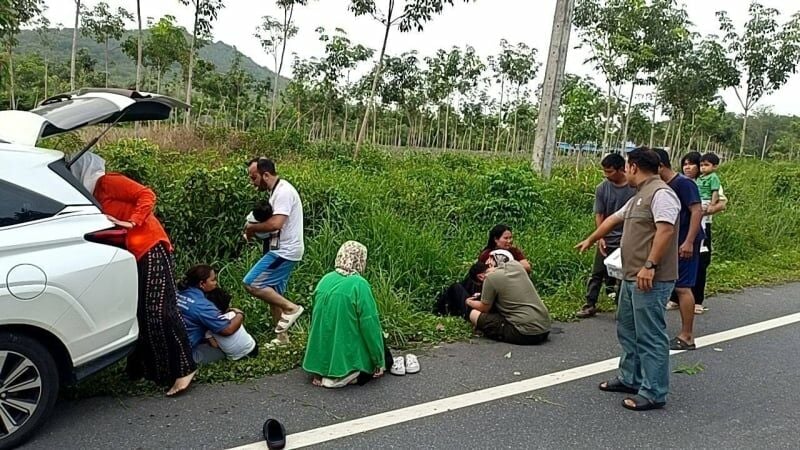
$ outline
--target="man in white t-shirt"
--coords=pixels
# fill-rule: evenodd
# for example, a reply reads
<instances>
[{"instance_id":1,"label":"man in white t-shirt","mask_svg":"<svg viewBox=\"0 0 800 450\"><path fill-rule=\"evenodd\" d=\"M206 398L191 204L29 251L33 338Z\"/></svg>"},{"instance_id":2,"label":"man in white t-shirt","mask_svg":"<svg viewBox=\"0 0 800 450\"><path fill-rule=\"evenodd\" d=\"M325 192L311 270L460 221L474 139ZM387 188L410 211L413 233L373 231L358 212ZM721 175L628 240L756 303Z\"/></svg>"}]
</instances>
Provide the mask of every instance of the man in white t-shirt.
<instances>
[{"instance_id":1,"label":"man in white t-shirt","mask_svg":"<svg viewBox=\"0 0 800 450\"><path fill-rule=\"evenodd\" d=\"M297 190L288 182L279 178L273 160L262 157L251 160L248 164L248 173L253 186L260 191L268 191L270 195L270 203L273 209L273 215L268 220L258 223L246 223L244 228L245 238L251 240L255 233L272 233L265 245L265 254L251 269L243 280L246 290L252 295L264 301L270 305L272 315L277 324L275 330L277 337L272 344L288 344L288 330L303 312L303 307L292 303L283 296L290 276L297 263L302 259L304 252L303 227L303 206Z\"/></svg>"}]
</instances>

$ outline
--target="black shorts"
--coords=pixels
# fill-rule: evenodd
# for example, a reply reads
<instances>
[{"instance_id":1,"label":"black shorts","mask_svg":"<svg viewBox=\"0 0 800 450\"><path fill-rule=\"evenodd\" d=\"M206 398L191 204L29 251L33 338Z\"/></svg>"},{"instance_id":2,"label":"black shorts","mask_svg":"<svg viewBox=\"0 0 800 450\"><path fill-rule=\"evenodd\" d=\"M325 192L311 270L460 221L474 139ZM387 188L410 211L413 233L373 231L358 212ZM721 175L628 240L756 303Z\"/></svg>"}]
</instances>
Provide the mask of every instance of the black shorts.
<instances>
[{"instance_id":1,"label":"black shorts","mask_svg":"<svg viewBox=\"0 0 800 450\"><path fill-rule=\"evenodd\" d=\"M533 335L528 335L520 333L516 328L501 315L496 313L481 313L477 321L477 329L483 333L485 337L502 342L518 345L538 345L548 341L549 332Z\"/></svg>"}]
</instances>

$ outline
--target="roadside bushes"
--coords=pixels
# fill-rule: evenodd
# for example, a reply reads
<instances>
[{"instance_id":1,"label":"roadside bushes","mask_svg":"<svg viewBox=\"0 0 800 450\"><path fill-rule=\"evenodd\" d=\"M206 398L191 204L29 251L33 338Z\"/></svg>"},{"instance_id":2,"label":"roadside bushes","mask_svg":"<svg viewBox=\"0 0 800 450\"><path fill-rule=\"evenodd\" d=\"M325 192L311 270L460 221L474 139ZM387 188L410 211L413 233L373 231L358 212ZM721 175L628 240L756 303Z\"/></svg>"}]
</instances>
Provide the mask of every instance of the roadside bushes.
<instances>
[{"instance_id":1,"label":"roadside bushes","mask_svg":"<svg viewBox=\"0 0 800 450\"><path fill-rule=\"evenodd\" d=\"M461 318L439 318L430 313L436 296L445 285L461 279L486 242L488 229L500 221L512 225L516 243L532 263L534 282L554 317L567 321L582 304L593 254L578 255L572 247L594 228L592 208L594 188L602 178L598 165L576 170L575 165L554 167L553 177L546 182L529 171L528 160L475 154L410 151L387 152L366 145L357 161L352 160L353 144L307 142L289 132L224 133L210 129L202 139L207 148L189 149L160 148L147 140L124 139L105 144L97 151L108 159L108 169L121 171L152 187L158 195L157 212L175 245L179 273L194 263L210 263L218 269L221 284L234 295L234 304L247 313L247 328L261 344L272 338L267 309L262 302L247 295L240 285L244 274L261 255L260 243L245 243L240 236L244 220L255 199L265 196L251 187L244 164L250 157L262 155L275 158L279 175L296 186L304 202L306 256L289 282L288 298L313 309L313 289L321 276L332 269L337 248L344 240L357 239L370 249L366 277L370 281L378 304L387 343L396 348L468 338L471 329ZM740 161L723 164L720 176L730 201L728 211L714 218L715 254L710 270L709 292L800 277L800 251L795 244L800 232L800 208L797 201L799 164ZM206 366L197 377L200 382L243 380L296 367L302 359L309 313L292 330L292 345L262 352L257 359ZM153 386L128 382L122 365L69 392L69 397L151 393ZM66 136L62 144L78 149L80 141ZM601 307L611 307L609 301L601 299Z\"/></svg>"},{"instance_id":2,"label":"roadside bushes","mask_svg":"<svg viewBox=\"0 0 800 450\"><path fill-rule=\"evenodd\" d=\"M516 242L533 263L533 279L557 318L568 319L583 299L583 282L590 269L591 255L577 255L571 247L594 227L592 209L594 186L602 179L599 169L561 169L547 182L532 174L525 160L446 153L438 154L411 151L391 153L367 146L357 161L352 161L352 144L316 142L309 145L290 133L257 132L238 135L239 148L209 148L187 153L161 149L146 141L125 139L102 147L99 152L108 159L109 169L122 171L154 188L159 196L157 211L175 244L179 268L202 261L224 267L222 282L259 315L266 312L262 305L248 299L238 284L250 264L259 256L259 246L242 242L241 233L244 217L260 195L250 186L244 164L252 154L276 157L279 175L296 185L304 201L307 255L290 283L289 296L309 305L316 280L331 268L338 245L349 238L365 242L371 253L366 277L376 283L376 295L388 311L404 310L407 317L431 310L436 295L444 285L460 278L485 244L487 230L499 221L513 226ZM722 181L731 204L728 211L715 219L717 260L743 261L780 248L798 235L800 212L795 202L780 200L795 193L797 165L738 162L722 165ZM407 324L389 331L398 341L414 341L418 327L398 318L385 317L387 323Z\"/></svg>"}]
</instances>

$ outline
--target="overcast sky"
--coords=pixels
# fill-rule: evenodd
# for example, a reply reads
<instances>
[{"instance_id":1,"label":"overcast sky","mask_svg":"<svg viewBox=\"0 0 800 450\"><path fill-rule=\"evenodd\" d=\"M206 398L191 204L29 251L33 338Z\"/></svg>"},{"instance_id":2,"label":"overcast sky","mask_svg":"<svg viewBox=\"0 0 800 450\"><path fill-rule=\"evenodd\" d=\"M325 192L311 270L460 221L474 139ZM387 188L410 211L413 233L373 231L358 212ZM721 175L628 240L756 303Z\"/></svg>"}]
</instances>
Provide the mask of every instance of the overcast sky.
<instances>
[{"instance_id":1,"label":"overcast sky","mask_svg":"<svg viewBox=\"0 0 800 450\"><path fill-rule=\"evenodd\" d=\"M396 32L390 35L387 53L396 54L415 49L423 56L430 55L440 48L470 45L484 58L497 52L500 40L504 38L513 43L522 42L539 49L541 63L545 62L556 0L478 0L472 4L457 3L427 25L424 32L403 34ZM322 54L322 49L314 30L321 25L331 32L337 27L345 29L352 41L377 49L381 47L382 27L368 16L355 19L347 9L350 0L310 0L307 7L297 9L295 15L300 31L297 37L290 42L286 55L296 52L303 58ZM218 22L214 23L214 38L235 46L243 53L263 65L272 67L272 60L263 53L253 34L263 15L277 16L281 13L271 0L225 0L226 8L220 13ZM702 34L719 33L715 11L722 9L727 10L734 22L740 26L747 20L748 0L687 0L687 10L696 30ZM800 115L800 74L795 74L779 92L761 100L760 106L771 105L777 113ZM182 26L191 29L192 11L177 0L141 0L143 16L158 18L166 14L175 15ZM72 28L74 15L74 2L70 0L46 0L50 21ZM571 50L567 65L567 72L592 76L602 85L604 79L582 63L589 54L580 50ZM763 4L781 11L783 21L800 8L798 0L760 0ZM732 90L723 94L729 110L742 112L735 95ZM136 2L132 0L106 0L115 8L120 5L134 12ZM574 30L571 36L571 47L577 46L579 39ZM87 7L93 7L98 1L86 0ZM387 4L388 0L378 0L378 4Z\"/></svg>"}]
</instances>

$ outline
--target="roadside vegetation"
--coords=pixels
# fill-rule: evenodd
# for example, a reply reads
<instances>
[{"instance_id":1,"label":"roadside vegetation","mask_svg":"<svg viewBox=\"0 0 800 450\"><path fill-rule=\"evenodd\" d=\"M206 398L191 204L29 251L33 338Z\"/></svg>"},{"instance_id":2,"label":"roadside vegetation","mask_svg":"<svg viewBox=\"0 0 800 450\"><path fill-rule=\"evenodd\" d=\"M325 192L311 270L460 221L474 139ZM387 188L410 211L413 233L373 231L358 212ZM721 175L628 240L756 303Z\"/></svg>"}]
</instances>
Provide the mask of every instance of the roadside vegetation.
<instances>
[{"instance_id":1,"label":"roadside vegetation","mask_svg":"<svg viewBox=\"0 0 800 450\"><path fill-rule=\"evenodd\" d=\"M332 269L335 252L343 241L356 238L370 249L366 277L372 282L387 339L393 348L421 347L470 338L471 330L462 319L436 317L431 313L437 293L447 284L461 279L486 242L487 230L497 222L507 223L514 229L515 240L533 263L533 280L555 318L569 321L583 302L585 280L590 271L592 255L577 255L572 246L592 229L593 192L602 175L596 158L586 158L578 169L572 161L559 164L547 182L531 172L526 159L451 152L388 151L366 146L357 161L351 158L353 144L330 142L306 142L295 133L263 132L205 135L207 147L188 152L162 148L148 140L122 139L101 146L97 152L108 159L109 169L121 171L154 188L159 197L157 211L175 244L179 273L194 263L210 263L219 268L221 284L234 295L234 304L247 313L246 327L262 344L272 338L265 305L245 294L240 279L261 254L259 244L246 244L240 235L245 216L258 194L250 185L245 170L245 160L254 155L267 155L277 159L279 174L296 185L304 202L306 226L306 257L290 280L288 297L313 309L313 288L321 276ZM790 244L800 238L800 163L764 162L743 159L723 165L720 172L730 201L728 211L715 218L715 257L710 269L709 289L716 293L752 285L800 279L800 249ZM264 350L256 360L222 363L201 369L200 382L243 381L296 367L302 359L309 314L291 333L293 345L277 350ZM68 395L129 394L156 392L150 384L130 384L119 366L73 389ZM57 140L58 146L77 146L72 137ZM607 299L601 306L607 311L614 307Z\"/></svg>"},{"instance_id":2,"label":"roadside vegetation","mask_svg":"<svg viewBox=\"0 0 800 450\"><path fill-rule=\"evenodd\" d=\"M435 317L431 312L435 297L446 284L459 280L485 244L488 229L496 223L508 223L533 266L533 280L555 318L569 321L584 299L584 286L593 256L574 253L572 246L591 230L593 191L600 179L599 154L641 144L669 148L674 159L691 150L718 152L723 158L720 174L730 201L728 211L714 219L715 249L708 288L713 293L800 278L800 121L800 117L774 113L764 101L790 81L800 61L800 14L751 2L744 22L734 23L726 11L716 12L717 35L701 35L685 7L677 0L576 0L571 44L589 53L594 76L566 74L561 90L554 169L547 179L536 174L546 165L530 164L553 156L534 146L546 48L501 39L492 54L481 54L468 44L393 54L384 53L406 33L421 33L431 22L455 9L470 9L472 1L439 0L345 1L354 19L379 21L382 31L368 42L355 42L343 28L314 28L319 44L317 55L296 54L297 13L319 7L319 2L293 0L253 3L251 14L264 15L251 33L272 63L262 68L233 47L213 40L220 14L235 3L224 0L169 0L195 20L183 24L173 15L152 18L137 0L134 12L99 1L74 0L74 16L50 17L45 0L14 0L0 4L0 108L28 110L53 95L83 87L131 88L182 99L193 106L161 125L114 129L97 149L110 166L152 187L159 196L157 211L175 244L179 273L194 263L211 263L219 269L221 282L247 316L246 327L261 343L271 340L265 305L247 296L240 285L244 273L260 255L259 245L242 241L240 229L257 194L249 184L244 164L250 156L265 155L276 159L280 174L297 186L305 205L307 255L290 281L288 297L312 309L314 284L332 267L336 250L344 240L357 239L369 247L368 277L376 294L388 343L399 349L470 338L471 330L461 319ZM223 362L200 370L200 382L241 381L296 367L302 358L309 314L292 331L292 345L240 363ZM129 383L120 364L66 393L71 397L155 393L153 385ZM90 127L81 135L68 134L41 144L70 152L98 133ZM720 93L733 88L738 102L725 105ZM607 311L614 305L604 298L600 307Z\"/></svg>"}]
</instances>

